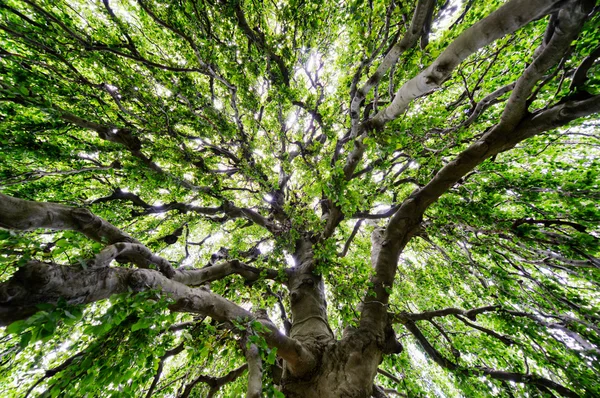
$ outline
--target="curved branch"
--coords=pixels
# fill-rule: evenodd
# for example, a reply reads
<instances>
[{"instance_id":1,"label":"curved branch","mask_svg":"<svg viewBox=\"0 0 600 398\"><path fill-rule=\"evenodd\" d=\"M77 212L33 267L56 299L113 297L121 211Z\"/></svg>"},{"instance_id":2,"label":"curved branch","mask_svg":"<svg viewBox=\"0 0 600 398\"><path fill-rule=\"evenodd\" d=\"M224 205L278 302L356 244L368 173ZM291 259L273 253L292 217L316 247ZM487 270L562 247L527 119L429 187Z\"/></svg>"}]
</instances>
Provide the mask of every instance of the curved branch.
<instances>
[{"instance_id":1,"label":"curved branch","mask_svg":"<svg viewBox=\"0 0 600 398\"><path fill-rule=\"evenodd\" d=\"M225 375L217 378L211 376L201 375L197 377L188 384L186 386L179 398L187 398L190 394L196 385L201 382L208 384L210 387L209 397L211 397L223 386L234 381L238 378L244 373L248 366L249 365L245 364L231 371Z\"/></svg>"},{"instance_id":2,"label":"curved branch","mask_svg":"<svg viewBox=\"0 0 600 398\"><path fill-rule=\"evenodd\" d=\"M121 260L130 261L142 268L148 268L149 263L157 266L160 271L165 275L170 274L171 278L176 273L169 261L151 252L148 248L141 244L130 243L126 242L119 242L105 248L90 262L89 266L99 268L108 267L112 260L123 261Z\"/></svg>"},{"instance_id":3,"label":"curved branch","mask_svg":"<svg viewBox=\"0 0 600 398\"><path fill-rule=\"evenodd\" d=\"M198 286L212 281L219 280L229 275L236 274L242 276L247 282L253 282L263 277L267 279L276 280L282 279L279 271L272 269L256 268L248 265L237 260L232 260L200 269L177 269L172 279L189 286Z\"/></svg>"},{"instance_id":4,"label":"curved branch","mask_svg":"<svg viewBox=\"0 0 600 398\"><path fill-rule=\"evenodd\" d=\"M276 64L281 74L284 84L289 87L290 85L290 74L282 57L274 52L267 44L264 33L257 29L259 28L253 29L249 26L243 11L240 6L241 2L235 1L231 3L234 11L238 25L243 32L247 37L251 43L255 45L259 49L265 52L269 59Z\"/></svg>"},{"instance_id":5,"label":"curved branch","mask_svg":"<svg viewBox=\"0 0 600 398\"><path fill-rule=\"evenodd\" d=\"M514 222L511 227L513 230L523 224L540 224L545 226L558 225L563 225L571 227L579 232L586 232L586 227L578 223L568 221L564 220L555 219L545 220L540 220L528 218L522 218L515 221Z\"/></svg>"},{"instance_id":6,"label":"curved branch","mask_svg":"<svg viewBox=\"0 0 600 398\"><path fill-rule=\"evenodd\" d=\"M29 201L13 197L0 193L0 227L8 229L27 231L38 229L69 230L79 231L91 239L100 242L107 242L111 244L122 242L140 243L138 241L103 219L94 215L88 209L71 207L54 203Z\"/></svg>"},{"instance_id":7,"label":"curved branch","mask_svg":"<svg viewBox=\"0 0 600 398\"><path fill-rule=\"evenodd\" d=\"M465 310L451 307L440 310L428 311L420 313L408 313L404 312L396 314L390 314L391 321L395 323L403 323L407 321L430 320L436 317L442 317L450 315L462 315L474 321L477 315L486 312L497 311L501 307L497 305L493 306L488 306L477 308L470 310Z\"/></svg>"},{"instance_id":8,"label":"curved branch","mask_svg":"<svg viewBox=\"0 0 600 398\"><path fill-rule=\"evenodd\" d=\"M48 171L40 170L35 170L10 177L4 181L0 181L0 185L7 186L20 184L33 181L50 176L67 176L99 171L107 171L113 169L117 169L121 168L120 163L116 161L107 166L85 167L80 169Z\"/></svg>"},{"instance_id":9,"label":"curved branch","mask_svg":"<svg viewBox=\"0 0 600 398\"><path fill-rule=\"evenodd\" d=\"M376 115L369 123L373 126L381 126L387 122L396 118L404 112L412 100L432 91L441 85L458 65L469 56L481 48L508 34L512 33L528 23L549 13L561 0L511 0L485 18L479 21L464 32L446 48L432 64L418 75L404 84L397 92L391 104Z\"/></svg>"},{"instance_id":10,"label":"curved branch","mask_svg":"<svg viewBox=\"0 0 600 398\"><path fill-rule=\"evenodd\" d=\"M227 219L244 218L274 233L278 231L278 227L273 222L256 211L251 209L237 207L228 201L224 201L222 205L218 207L204 207L178 202L173 202L162 205L151 205L146 202L137 195L129 192L124 192L118 187L111 195L94 200L92 203L99 203L108 202L114 200L126 200L130 201L135 205L143 208L144 212L133 212L134 216L150 214L159 214L174 210L184 214L188 212L205 215L215 215L221 213L225 214L227 218L210 218L214 221L226 221Z\"/></svg>"},{"instance_id":11,"label":"curved branch","mask_svg":"<svg viewBox=\"0 0 600 398\"><path fill-rule=\"evenodd\" d=\"M579 101L567 101L525 117L514 129L505 130L502 123L498 124L442 168L427 185L411 194L392 218L387 227L383 244L377 260L376 274L372 280L375 295L367 294L362 319L366 323L376 322L378 327L383 329L386 321L386 304L389 296L388 289L392 286L400 253L417 230L426 209L465 175L485 160L499 153L510 149L523 140L543 132L565 125L571 121L600 111L600 95Z\"/></svg>"},{"instance_id":12,"label":"curved branch","mask_svg":"<svg viewBox=\"0 0 600 398\"><path fill-rule=\"evenodd\" d=\"M46 370L43 376L36 381L28 390L25 394L23 398L27 398L29 395L40 383L49 378L64 370L68 367L77 359L82 357L86 353L83 351L81 351L68 358L63 362L59 365L53 368Z\"/></svg>"},{"instance_id":13,"label":"curved branch","mask_svg":"<svg viewBox=\"0 0 600 398\"><path fill-rule=\"evenodd\" d=\"M582 61L575 71L571 81L570 90L573 90L584 85L587 79L587 74L589 70L594 64L596 60L600 57L600 46L598 46L591 54Z\"/></svg>"},{"instance_id":14,"label":"curved branch","mask_svg":"<svg viewBox=\"0 0 600 398\"><path fill-rule=\"evenodd\" d=\"M42 303L56 303L60 297L70 304L81 304L90 303L105 299L115 294L157 289L174 301L170 306L171 311L195 313L209 316L219 322L230 324L235 320L252 320L256 318L253 314L225 298L201 288L191 288L179 282L167 278L156 271L147 269L128 269L119 267L95 268L80 270L70 267L32 261L20 268L7 282L0 283L0 326L5 326L17 320L26 318L39 310L37 306ZM285 360L294 374L303 374L315 367L315 358L299 341L285 336L269 319L258 319L268 331L262 335L270 347L276 347L278 355Z\"/></svg>"},{"instance_id":15,"label":"curved branch","mask_svg":"<svg viewBox=\"0 0 600 398\"><path fill-rule=\"evenodd\" d=\"M364 220L360 219L356 223L350 235L346 241L343 248L342 252L338 254L340 258L345 257L347 253L354 238L358 232Z\"/></svg>"},{"instance_id":16,"label":"curved branch","mask_svg":"<svg viewBox=\"0 0 600 398\"><path fill-rule=\"evenodd\" d=\"M444 357L439 351L432 346L413 321L408 321L404 325L410 331L432 360L442 367L452 371L458 373L468 376L475 375L485 375L497 380L510 381L518 383L531 384L541 389L546 388L553 390L567 397L579 398L578 394L564 386L546 378L534 375L511 372L501 371L485 367L467 368L463 368Z\"/></svg>"},{"instance_id":17,"label":"curved branch","mask_svg":"<svg viewBox=\"0 0 600 398\"><path fill-rule=\"evenodd\" d=\"M165 360L182 352L185 348L185 342L183 342L174 348L165 352L165 354L160 358L157 370L150 387L146 394L146 398L150 398L151 397L162 374L163 369Z\"/></svg>"},{"instance_id":18,"label":"curved branch","mask_svg":"<svg viewBox=\"0 0 600 398\"><path fill-rule=\"evenodd\" d=\"M116 259L120 251L137 252L137 257L141 256L145 261L133 260L137 264L143 263L146 267L148 261L158 265L162 273L169 277L174 276L174 270L168 261L152 254L150 250L138 241L103 219L92 214L88 209L76 208L48 202L37 202L20 199L5 195L0 193L0 227L8 229L27 231L42 228L56 230L72 230L77 231L98 242L107 243L113 246L99 254L97 261L98 266L105 267L112 259ZM115 246L118 242L126 245ZM127 257L127 253L122 253Z\"/></svg>"},{"instance_id":19,"label":"curved branch","mask_svg":"<svg viewBox=\"0 0 600 398\"><path fill-rule=\"evenodd\" d=\"M564 32L555 35L517 82L506 107L501 116L501 121L440 170L436 174L424 187L413 192L402 204L387 226L382 247L378 254L376 265L376 274L371 279L373 291L366 294L364 308L360 323L367 327L383 330L387 322L386 305L389 298L389 292L394 282L399 255L409 241L416 233L425 210L463 177L488 158L513 148L518 143L537 134L566 124L571 121L600 111L600 95L582 100L567 100L550 108L528 115L522 113L527 101L520 96L528 96L533 85L529 79L538 79L562 56L547 52L549 48L567 51L571 40L576 37L589 11L585 2L569 2L569 12L561 12L559 16L563 22ZM461 39L467 32L475 33L482 29L480 23L484 21L509 24L509 18L514 6L520 4L521 0L512 0L488 17L482 20L464 33L435 61L434 66L457 43L461 44L452 51L459 51L460 47L469 43L473 46L486 43L480 39L466 37ZM530 1L529 6L547 10L539 1ZM494 30L488 33L491 37L500 33ZM515 118L522 115L516 124ZM463 52L473 48L468 46ZM532 13L531 8L527 13ZM459 56L460 52L453 55Z\"/></svg>"},{"instance_id":20,"label":"curved branch","mask_svg":"<svg viewBox=\"0 0 600 398\"><path fill-rule=\"evenodd\" d=\"M351 103L350 110L351 117L354 119L359 119L359 108L361 103L372 89L377 86L386 73L392 66L396 64L401 54L415 45L417 41L424 31L427 16L430 15L435 5L435 0L419 0L416 6L411 23L404 37L392 47L378 67L374 74L368 80L356 93Z\"/></svg>"}]
</instances>

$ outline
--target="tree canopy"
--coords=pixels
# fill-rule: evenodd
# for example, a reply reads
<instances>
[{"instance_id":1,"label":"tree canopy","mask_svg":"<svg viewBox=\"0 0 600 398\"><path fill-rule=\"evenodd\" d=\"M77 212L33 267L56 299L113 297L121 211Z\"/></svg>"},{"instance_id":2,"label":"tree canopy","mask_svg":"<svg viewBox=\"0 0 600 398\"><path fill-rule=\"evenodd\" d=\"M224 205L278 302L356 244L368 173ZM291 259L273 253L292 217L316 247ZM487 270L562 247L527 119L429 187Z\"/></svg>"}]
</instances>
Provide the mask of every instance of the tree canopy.
<instances>
[{"instance_id":1,"label":"tree canopy","mask_svg":"<svg viewBox=\"0 0 600 398\"><path fill-rule=\"evenodd\" d=\"M276 397L600 397L600 62L600 6L590 0L350 0L328 1L304 0L0 0L0 326L0 396L145 397L263 396Z\"/></svg>"}]
</instances>

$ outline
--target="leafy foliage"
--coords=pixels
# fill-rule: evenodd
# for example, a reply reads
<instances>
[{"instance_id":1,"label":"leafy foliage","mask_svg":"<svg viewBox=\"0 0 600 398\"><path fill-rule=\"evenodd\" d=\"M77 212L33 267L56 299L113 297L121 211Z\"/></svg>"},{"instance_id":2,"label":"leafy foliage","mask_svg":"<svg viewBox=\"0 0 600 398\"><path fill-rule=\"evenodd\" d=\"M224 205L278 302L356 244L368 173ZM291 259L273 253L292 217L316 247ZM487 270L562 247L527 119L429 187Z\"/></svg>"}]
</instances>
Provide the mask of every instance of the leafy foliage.
<instances>
[{"instance_id":1,"label":"leafy foliage","mask_svg":"<svg viewBox=\"0 0 600 398\"><path fill-rule=\"evenodd\" d=\"M324 279L329 327L339 339L346 327L358 325L365 295L372 294L371 234L385 226L398 208L468 147L498 124L513 88L486 102L490 94L519 80L544 38L550 17L540 18L472 53L440 88L414 100L402 116L369 131L360 145L353 133L350 103L397 41L408 34L415 2L349 0L341 2L294 0L279 2L244 1L0 0L0 185L4 194L24 199L84 207L134 237L176 267L200 268L233 259L280 273L279 280L263 273L252 281L236 275L209 282L211 291L246 308L263 308L283 331L290 311L289 290L282 282L286 268L296 265L298 240L314 236L315 273ZM380 367L394 377L378 376L375 383L410 396L552 396L546 387L488 377L483 368L545 377L584 396L600 396L600 245L600 157L597 115L591 115L527 139L513 149L493 156L465 175L426 210L419 228L400 257L389 299L389 312L415 314L452 307L466 309L495 306L475 318L453 315L416 321L421 333L456 369L441 367L402 321L393 326L405 349L400 355L386 355ZM153 389L153 396L239 396L246 388L246 375L220 384L216 380L243 365L245 345L234 331L251 334L249 342L259 347L263 365L263 394L280 397L276 373L282 362L264 340L261 322L229 326L208 317L169 311L170 299L152 290L118 296L86 306L60 301L42 306L34 316L7 326L0 341L0 396L142 396ZM433 2L425 46L411 46L362 102L364 122L389 105L396 91L430 64L467 29L501 6L504 1ZM545 73L527 98L528 116L564 103L600 96L600 14L596 5L567 55ZM22 232L0 230L0 280L6 282L31 259L85 269L108 242L94 242L78 232L41 230ZM593 59L581 84L570 84L585 59ZM348 156L361 145L365 148L347 179Z\"/></svg>"}]
</instances>

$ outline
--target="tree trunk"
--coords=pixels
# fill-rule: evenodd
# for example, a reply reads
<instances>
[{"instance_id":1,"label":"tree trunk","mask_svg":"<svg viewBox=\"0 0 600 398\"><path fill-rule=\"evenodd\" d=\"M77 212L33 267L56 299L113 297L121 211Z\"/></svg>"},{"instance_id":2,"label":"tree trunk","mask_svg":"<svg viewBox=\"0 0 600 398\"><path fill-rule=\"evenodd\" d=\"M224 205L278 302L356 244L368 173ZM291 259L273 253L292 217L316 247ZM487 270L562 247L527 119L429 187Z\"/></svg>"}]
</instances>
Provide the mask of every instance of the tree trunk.
<instances>
[{"instance_id":1,"label":"tree trunk","mask_svg":"<svg viewBox=\"0 0 600 398\"><path fill-rule=\"evenodd\" d=\"M366 398L371 396L375 376L382 357L382 352L377 343L377 339L369 331L361 330L351 330L341 341L332 341L324 347L319 357L320 363L313 373L303 378L295 378L289 375L284 375L282 382L282 390L287 398L353 398Z\"/></svg>"},{"instance_id":2,"label":"tree trunk","mask_svg":"<svg viewBox=\"0 0 600 398\"><path fill-rule=\"evenodd\" d=\"M347 329L342 340L336 340L328 322L323 280L314 274L315 262L313 254L313 243L308 239L298 240L294 258L297 263L289 277L292 317L291 337L301 342L316 358L317 366L308 373L299 373L285 365L282 381L282 390L286 397L320 398L349 397L370 397L375 376L382 356L383 336L376 336L373 331L361 329Z\"/></svg>"}]
</instances>

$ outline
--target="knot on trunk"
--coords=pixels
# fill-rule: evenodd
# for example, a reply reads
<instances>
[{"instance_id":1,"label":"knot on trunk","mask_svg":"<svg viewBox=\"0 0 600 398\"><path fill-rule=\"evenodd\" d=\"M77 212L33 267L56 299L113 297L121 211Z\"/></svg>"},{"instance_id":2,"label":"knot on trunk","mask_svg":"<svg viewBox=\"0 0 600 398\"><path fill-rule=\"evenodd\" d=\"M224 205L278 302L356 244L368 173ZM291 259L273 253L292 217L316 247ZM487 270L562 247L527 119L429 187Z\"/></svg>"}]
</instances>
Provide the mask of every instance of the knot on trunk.
<instances>
[{"instance_id":1,"label":"knot on trunk","mask_svg":"<svg viewBox=\"0 0 600 398\"><path fill-rule=\"evenodd\" d=\"M33 291L38 290L49 283L51 279L51 276L48 271L48 267L46 264L36 261L30 261L15 273L15 280L23 286L21 289Z\"/></svg>"},{"instance_id":2,"label":"knot on trunk","mask_svg":"<svg viewBox=\"0 0 600 398\"><path fill-rule=\"evenodd\" d=\"M383 343L381 349L384 354L400 354L403 350L403 346L396 338L395 332L392 326L389 322L384 331L384 336Z\"/></svg>"},{"instance_id":3,"label":"knot on trunk","mask_svg":"<svg viewBox=\"0 0 600 398\"><path fill-rule=\"evenodd\" d=\"M6 284L0 287L0 303L7 303L11 301L27 294L26 290L23 286L19 285L11 284Z\"/></svg>"},{"instance_id":4,"label":"knot on trunk","mask_svg":"<svg viewBox=\"0 0 600 398\"><path fill-rule=\"evenodd\" d=\"M130 274L128 281L128 285L135 291L139 291L144 290L149 287L152 287L151 275L149 271L142 269L136 270Z\"/></svg>"},{"instance_id":5,"label":"knot on trunk","mask_svg":"<svg viewBox=\"0 0 600 398\"><path fill-rule=\"evenodd\" d=\"M95 220L96 217L87 209L83 208L75 208L71 210L71 216L79 223L81 227L86 227Z\"/></svg>"}]
</instances>

